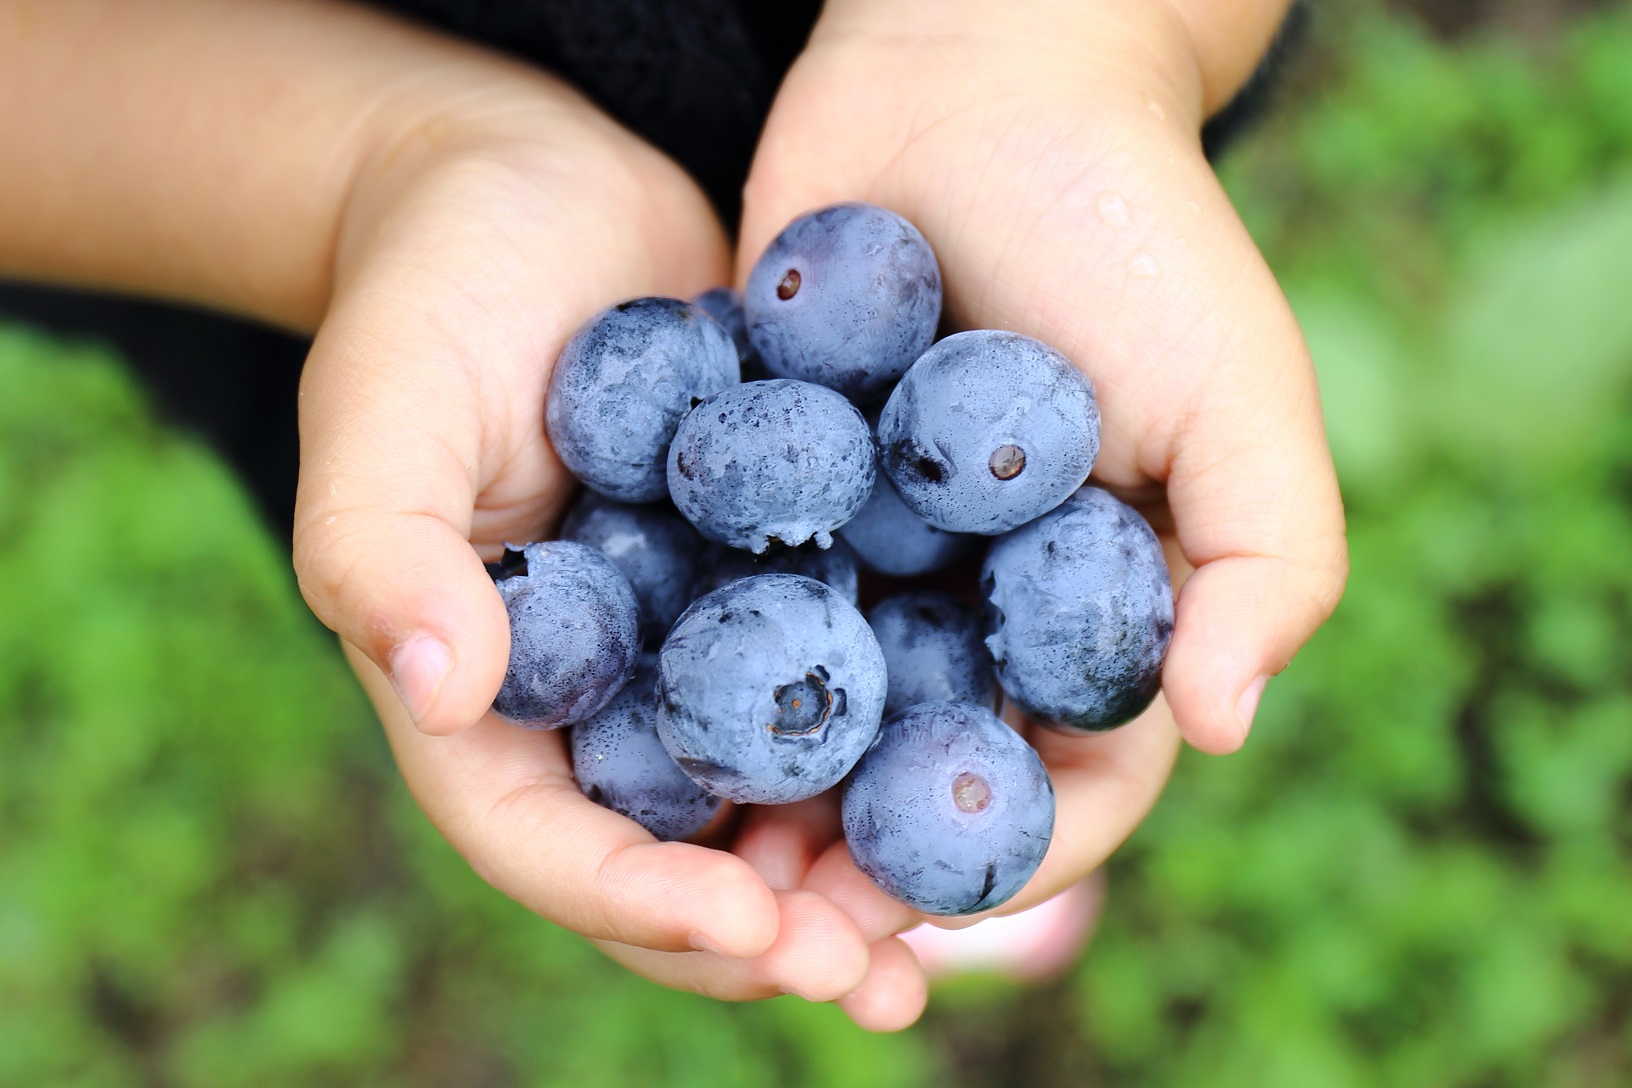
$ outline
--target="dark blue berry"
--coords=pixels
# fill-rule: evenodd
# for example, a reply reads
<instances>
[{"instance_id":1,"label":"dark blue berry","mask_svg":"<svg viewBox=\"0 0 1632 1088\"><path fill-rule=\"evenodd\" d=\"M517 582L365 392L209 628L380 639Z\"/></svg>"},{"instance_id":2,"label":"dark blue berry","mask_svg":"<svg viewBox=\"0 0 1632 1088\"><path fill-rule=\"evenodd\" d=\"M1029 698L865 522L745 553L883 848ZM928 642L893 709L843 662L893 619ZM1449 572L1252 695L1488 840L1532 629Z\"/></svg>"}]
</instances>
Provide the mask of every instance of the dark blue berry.
<instances>
[{"instance_id":1,"label":"dark blue berry","mask_svg":"<svg viewBox=\"0 0 1632 1088\"><path fill-rule=\"evenodd\" d=\"M611 562L594 549L572 542L545 542L508 550L494 571L497 589L507 606L511 630L511 653L503 684L492 709L514 724L541 729L557 728L585 719L603 707L630 678L639 652L638 605L629 583Z\"/></svg>"},{"instance_id":2,"label":"dark blue berry","mask_svg":"<svg viewBox=\"0 0 1632 1088\"><path fill-rule=\"evenodd\" d=\"M1092 383L1060 353L1035 339L1008 332L984 330L957 334L940 341L915 363L889 397L876 429L881 464L906 506L930 523L948 531L994 535L1016 527L1056 507L1086 480L1099 449L1100 419Z\"/></svg>"},{"instance_id":3,"label":"dark blue berry","mask_svg":"<svg viewBox=\"0 0 1632 1088\"><path fill-rule=\"evenodd\" d=\"M876 474L872 494L857 514L838 531L841 538L853 548L863 564L877 573L897 577L910 577L942 570L971 555L978 545L977 538L940 529L919 518L901 500L885 473L881 471Z\"/></svg>"},{"instance_id":4,"label":"dark blue berry","mask_svg":"<svg viewBox=\"0 0 1632 1088\"><path fill-rule=\"evenodd\" d=\"M835 540L832 547L824 550L807 543L797 548L776 548L759 557L725 545L709 545L703 554L697 578L692 585L691 600L740 579L770 573L798 574L822 582L835 590L851 604L857 604L859 575L855 553L840 540Z\"/></svg>"},{"instance_id":5,"label":"dark blue berry","mask_svg":"<svg viewBox=\"0 0 1632 1088\"><path fill-rule=\"evenodd\" d=\"M691 589L697 575L699 558L705 543L690 524L664 504L622 504L585 490L562 524L561 539L588 545L609 558L630 583L640 608L642 633L647 645L656 646L693 596Z\"/></svg>"},{"instance_id":6,"label":"dark blue berry","mask_svg":"<svg viewBox=\"0 0 1632 1088\"><path fill-rule=\"evenodd\" d=\"M668 486L677 509L710 540L762 554L776 541L793 547L813 539L820 548L831 546L831 531L848 521L866 501L876 471L870 431L860 413L839 394L820 386L785 379L736 385L704 401L678 428L668 454Z\"/></svg>"},{"instance_id":7,"label":"dark blue berry","mask_svg":"<svg viewBox=\"0 0 1632 1088\"><path fill-rule=\"evenodd\" d=\"M962 702L995 709L998 686L984 641L980 615L973 607L947 593L919 592L896 595L879 602L866 615L886 660L888 682L885 710L886 716L922 702Z\"/></svg>"},{"instance_id":8,"label":"dark blue berry","mask_svg":"<svg viewBox=\"0 0 1632 1088\"><path fill-rule=\"evenodd\" d=\"M710 792L741 803L784 804L814 796L838 783L870 744L879 726L886 687L885 664L877 643L860 612L823 583L797 575L770 574L735 581L695 601L675 624L659 655L660 733L664 746L691 778Z\"/></svg>"},{"instance_id":9,"label":"dark blue berry","mask_svg":"<svg viewBox=\"0 0 1632 1088\"><path fill-rule=\"evenodd\" d=\"M671 298L642 298L619 304L595 316L569 340L554 365L546 401L546 426L552 446L570 471L591 488L611 498L629 502L651 502L666 494L665 456L676 427L697 402L739 381L736 349L725 331L698 306Z\"/></svg>"},{"instance_id":10,"label":"dark blue berry","mask_svg":"<svg viewBox=\"0 0 1632 1088\"><path fill-rule=\"evenodd\" d=\"M703 828L717 811L721 801L696 785L675 763L664 748L657 733L656 657L646 654L638 664L634 676L604 709L572 727L571 744L574 774L582 792L593 801L637 822L661 841L686 840Z\"/></svg>"},{"instance_id":11,"label":"dark blue berry","mask_svg":"<svg viewBox=\"0 0 1632 1088\"><path fill-rule=\"evenodd\" d=\"M698 296L692 301L717 321L731 338L736 348L742 371L742 381L759 380L770 376L763 372L762 365L748 338L741 293L730 287L716 287Z\"/></svg>"},{"instance_id":12,"label":"dark blue berry","mask_svg":"<svg viewBox=\"0 0 1632 1088\"><path fill-rule=\"evenodd\" d=\"M859 401L880 397L933 341L942 305L941 277L933 251L916 228L900 216L872 205L845 202L799 216L769 245L752 270L744 297L749 338L772 375L827 385Z\"/></svg>"},{"instance_id":13,"label":"dark blue berry","mask_svg":"<svg viewBox=\"0 0 1632 1088\"><path fill-rule=\"evenodd\" d=\"M964 915L997 908L1018 892L1039 869L1051 837L1055 813L1053 789L1041 760L1023 739L985 708L960 703L924 703L890 717L847 781L842 800L842 822L850 854L858 868L890 896L924 913L942 916Z\"/></svg>"},{"instance_id":14,"label":"dark blue berry","mask_svg":"<svg viewBox=\"0 0 1632 1088\"><path fill-rule=\"evenodd\" d=\"M1162 665L1173 627L1174 605L1167 563L1155 534L1139 513L1099 488L1085 487L1058 509L994 541L983 568L982 587L987 599L987 640L1004 692L1032 717L1063 732L1103 731L1129 721L1147 708L1159 690Z\"/></svg>"}]
</instances>

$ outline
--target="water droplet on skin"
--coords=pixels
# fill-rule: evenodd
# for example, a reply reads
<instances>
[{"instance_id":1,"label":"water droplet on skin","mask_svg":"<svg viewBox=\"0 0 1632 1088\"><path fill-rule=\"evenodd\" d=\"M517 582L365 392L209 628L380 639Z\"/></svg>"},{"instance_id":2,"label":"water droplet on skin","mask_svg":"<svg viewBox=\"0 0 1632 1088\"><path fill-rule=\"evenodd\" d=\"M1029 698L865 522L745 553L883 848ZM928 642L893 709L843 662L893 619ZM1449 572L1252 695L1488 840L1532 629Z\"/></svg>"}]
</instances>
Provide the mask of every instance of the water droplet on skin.
<instances>
[{"instance_id":1,"label":"water droplet on skin","mask_svg":"<svg viewBox=\"0 0 1632 1088\"><path fill-rule=\"evenodd\" d=\"M1161 268L1157 261L1148 253L1140 251L1129 261L1128 272L1135 277L1153 279L1161 275Z\"/></svg>"},{"instance_id":2,"label":"water droplet on skin","mask_svg":"<svg viewBox=\"0 0 1632 1088\"><path fill-rule=\"evenodd\" d=\"M1165 109L1156 100L1147 97L1145 103L1148 111L1159 120L1163 121L1167 121L1167 115Z\"/></svg>"},{"instance_id":3,"label":"water droplet on skin","mask_svg":"<svg viewBox=\"0 0 1632 1088\"><path fill-rule=\"evenodd\" d=\"M1116 193L1108 192L1101 195L1097 203L1097 209L1100 219L1107 224L1118 229L1126 228L1130 222L1129 210L1124 200Z\"/></svg>"}]
</instances>

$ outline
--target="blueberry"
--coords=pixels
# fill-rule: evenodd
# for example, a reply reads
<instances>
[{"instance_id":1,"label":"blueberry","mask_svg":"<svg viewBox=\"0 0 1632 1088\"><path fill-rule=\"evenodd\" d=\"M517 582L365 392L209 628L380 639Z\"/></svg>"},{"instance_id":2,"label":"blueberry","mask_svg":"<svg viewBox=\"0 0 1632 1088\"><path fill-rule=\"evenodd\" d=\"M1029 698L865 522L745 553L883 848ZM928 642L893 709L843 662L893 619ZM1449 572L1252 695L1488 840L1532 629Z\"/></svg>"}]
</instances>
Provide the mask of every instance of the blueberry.
<instances>
[{"instance_id":1,"label":"blueberry","mask_svg":"<svg viewBox=\"0 0 1632 1088\"><path fill-rule=\"evenodd\" d=\"M642 635L647 645L656 646L694 595L691 591L704 542L689 523L664 504L634 505L619 503L586 490L566 517L561 530L561 539L588 545L609 558L630 583L640 608Z\"/></svg>"},{"instance_id":2,"label":"blueberry","mask_svg":"<svg viewBox=\"0 0 1632 1088\"><path fill-rule=\"evenodd\" d=\"M942 305L942 283L935 255L918 230L903 218L877 206L844 202L799 216L769 245L751 271L744 299L749 338L771 374L827 385L861 402L881 395L933 341Z\"/></svg>"},{"instance_id":3,"label":"blueberry","mask_svg":"<svg viewBox=\"0 0 1632 1088\"><path fill-rule=\"evenodd\" d=\"M716 287L697 296L693 301L719 323L732 339L742 370L742 380L758 380L768 377L748 338L741 293L730 287Z\"/></svg>"},{"instance_id":4,"label":"blueberry","mask_svg":"<svg viewBox=\"0 0 1632 1088\"><path fill-rule=\"evenodd\" d=\"M511 652L505 677L493 711L515 724L538 729L555 728L585 719L602 708L630 678L639 651L638 606L628 581L608 559L589 547L571 542L531 543L520 549L507 548L503 560L492 568L497 588L508 609L511 629Z\"/></svg>"},{"instance_id":5,"label":"blueberry","mask_svg":"<svg viewBox=\"0 0 1632 1088\"><path fill-rule=\"evenodd\" d=\"M1160 687L1161 668L1173 627L1174 605L1168 569L1156 535L1138 513L1099 488L1085 486L1058 509L994 541L983 567L982 588L987 598L986 637L1004 692L1034 718L1065 733L1088 732L1112 728L1134 718L1150 704Z\"/></svg>"},{"instance_id":6,"label":"blueberry","mask_svg":"<svg viewBox=\"0 0 1632 1088\"><path fill-rule=\"evenodd\" d=\"M976 546L976 538L942 530L921 519L903 503L884 472L877 472L870 498L851 520L839 530L839 535L852 547L863 564L877 573L898 577L909 577L943 570L971 554Z\"/></svg>"},{"instance_id":7,"label":"blueberry","mask_svg":"<svg viewBox=\"0 0 1632 1088\"><path fill-rule=\"evenodd\" d=\"M546 403L546 424L550 441L569 470L591 488L611 498L629 502L651 502L666 495L664 454L680 421L697 402L737 382L740 367L729 335L698 306L670 298L644 298L625 302L601 312L579 329L563 348L551 375Z\"/></svg>"},{"instance_id":8,"label":"blueberry","mask_svg":"<svg viewBox=\"0 0 1632 1088\"><path fill-rule=\"evenodd\" d=\"M884 712L889 715L921 702L960 702L995 708L998 687L984 642L980 615L973 607L944 592L916 592L896 595L877 603L866 616L879 643L887 665L887 691Z\"/></svg>"},{"instance_id":9,"label":"blueberry","mask_svg":"<svg viewBox=\"0 0 1632 1088\"><path fill-rule=\"evenodd\" d=\"M661 841L686 840L704 827L718 809L721 801L696 785L668 755L657 735L656 655L644 655L638 664L634 676L603 710L575 725L570 735L574 775L582 792L596 803L633 819Z\"/></svg>"},{"instance_id":10,"label":"blueberry","mask_svg":"<svg viewBox=\"0 0 1632 1088\"><path fill-rule=\"evenodd\" d=\"M944 916L965 915L998 907L1019 891L1039 868L1052 835L1055 807L1052 786L1040 758L1021 737L985 708L959 703L923 703L890 717L846 783L842 804L842 825L851 856L858 868L888 894L920 912Z\"/></svg>"},{"instance_id":11,"label":"blueberry","mask_svg":"<svg viewBox=\"0 0 1632 1088\"><path fill-rule=\"evenodd\" d=\"M813 538L819 548L831 546L831 531L848 521L866 501L874 478L875 462L870 432L860 413L840 395L823 387L787 379L740 384L708 398L680 424L668 453L668 487L677 508L707 539L763 554L774 540L793 547Z\"/></svg>"},{"instance_id":12,"label":"blueberry","mask_svg":"<svg viewBox=\"0 0 1632 1088\"><path fill-rule=\"evenodd\" d=\"M878 423L877 436L881 464L905 504L926 521L948 531L994 535L1016 527L1056 507L1085 482L1099 450L1100 419L1092 383L1060 353L1034 339L1009 332L985 330L958 334L940 341L915 363L889 398Z\"/></svg>"},{"instance_id":13,"label":"blueberry","mask_svg":"<svg viewBox=\"0 0 1632 1088\"><path fill-rule=\"evenodd\" d=\"M835 540L831 548L824 550L807 543L797 548L776 548L759 557L722 545L709 545L704 553L691 592L693 599L740 579L762 574L776 573L797 574L822 582L838 592L846 601L854 605L858 599L859 570L855 553L840 540Z\"/></svg>"},{"instance_id":14,"label":"blueberry","mask_svg":"<svg viewBox=\"0 0 1632 1088\"><path fill-rule=\"evenodd\" d=\"M871 742L879 726L886 687L885 664L877 643L861 614L827 585L799 575L771 574L735 581L696 600L675 624L659 655L659 735L672 757L703 788L737 803L788 804L818 794L840 782Z\"/></svg>"}]
</instances>

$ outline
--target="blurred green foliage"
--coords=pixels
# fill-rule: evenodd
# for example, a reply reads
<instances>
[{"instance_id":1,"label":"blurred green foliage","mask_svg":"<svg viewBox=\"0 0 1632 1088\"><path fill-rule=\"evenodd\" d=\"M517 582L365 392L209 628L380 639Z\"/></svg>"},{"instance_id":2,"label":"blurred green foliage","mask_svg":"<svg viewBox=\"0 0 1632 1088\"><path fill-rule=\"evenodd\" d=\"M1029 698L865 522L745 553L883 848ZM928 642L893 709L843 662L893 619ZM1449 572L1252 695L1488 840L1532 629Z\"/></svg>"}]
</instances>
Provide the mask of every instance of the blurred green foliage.
<instances>
[{"instance_id":1,"label":"blurred green foliage","mask_svg":"<svg viewBox=\"0 0 1632 1088\"><path fill-rule=\"evenodd\" d=\"M1632 67L1632 6L1622 3L1533 35L1476 34L1449 46L1367 3L1322 6L1301 89L1228 164L1225 181L1291 297L1313 347L1351 520L1353 578L1340 612L1268 691L1251 745L1226 761L1187 755L1155 815L1111 865L1111 905L1091 952L1068 979L1038 990L972 979L940 991L923 1026L899 1037L864 1037L834 1011L789 999L734 1008L639 982L488 889L429 831L398 783L365 705L232 478L200 446L157 425L116 359L11 328L0 338L0 1085L846 1085L1183 1085L1189 1088L1611 1086L1632 1082Z\"/></svg>"},{"instance_id":2,"label":"blurred green foliage","mask_svg":"<svg viewBox=\"0 0 1632 1088\"><path fill-rule=\"evenodd\" d=\"M1313 349L1350 521L1353 576L1339 613L1269 689L1252 743L1239 758L1187 757L1153 818L1113 865L1111 916L1073 989L1106 1083L1202 1086L1604 1086L1632 1083L1632 466L1632 8L1622 5L1533 39L1477 34L1451 49L1367 7L1321 11L1320 82L1227 163L1226 182L1292 300Z\"/></svg>"}]
</instances>

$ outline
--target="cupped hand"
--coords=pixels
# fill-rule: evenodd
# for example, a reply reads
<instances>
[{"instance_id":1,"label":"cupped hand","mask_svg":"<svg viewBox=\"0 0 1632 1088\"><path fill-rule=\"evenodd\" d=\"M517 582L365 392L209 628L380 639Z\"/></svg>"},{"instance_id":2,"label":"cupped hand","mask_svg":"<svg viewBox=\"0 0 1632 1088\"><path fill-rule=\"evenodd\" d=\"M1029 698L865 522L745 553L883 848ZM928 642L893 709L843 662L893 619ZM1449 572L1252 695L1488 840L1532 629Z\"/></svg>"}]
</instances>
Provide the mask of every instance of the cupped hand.
<instances>
[{"instance_id":1,"label":"cupped hand","mask_svg":"<svg viewBox=\"0 0 1632 1088\"><path fill-rule=\"evenodd\" d=\"M738 279L780 228L805 210L843 199L876 202L920 227L940 258L951 327L1012 329L1063 349L1096 383L1105 430L1093 478L1150 509L1178 577L1193 569L1178 598L1175 630L1163 675L1164 695L1141 719L1107 735L1074 739L1026 727L1051 771L1059 803L1054 842L1036 879L1001 911L1008 914L1052 896L1099 865L1145 816L1168 776L1180 736L1207 752L1228 753L1243 744L1264 686L1334 609L1347 573L1343 517L1307 349L1285 300L1200 151L1206 72L1232 67L1200 56L1190 27L1171 5L1140 0L924 4L906 0L830 0L807 48L783 85L763 135L746 196ZM818 855L803 884L845 907L869 941L880 942L920 919L873 888L850 862L841 841ZM914 1016L918 980L888 961L890 976L872 975L861 990L880 1023Z\"/></svg>"},{"instance_id":2,"label":"cupped hand","mask_svg":"<svg viewBox=\"0 0 1632 1088\"><path fill-rule=\"evenodd\" d=\"M621 299L654 293L686 297L728 279L728 248L705 200L679 169L548 78L505 68L501 77L438 90L435 107L370 154L352 185L338 241L334 296L304 371L300 410L302 463L294 556L302 590L318 617L338 632L381 717L405 780L432 822L485 880L544 917L604 943L610 954L660 982L731 999L789 992L827 1001L852 991L868 971L867 946L850 918L819 894L768 884L751 864L727 851L656 841L636 824L583 798L573 781L563 733L516 729L488 712L507 665L509 641L507 614L482 565L507 542L533 541L552 528L574 485L544 438L542 407L550 367L567 337L594 312Z\"/></svg>"}]
</instances>

